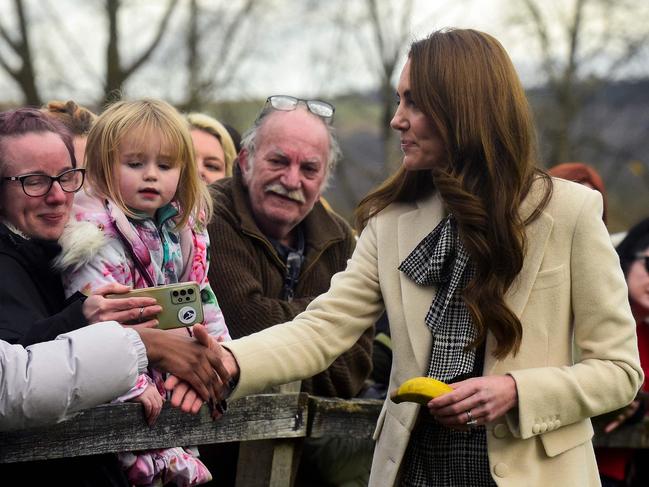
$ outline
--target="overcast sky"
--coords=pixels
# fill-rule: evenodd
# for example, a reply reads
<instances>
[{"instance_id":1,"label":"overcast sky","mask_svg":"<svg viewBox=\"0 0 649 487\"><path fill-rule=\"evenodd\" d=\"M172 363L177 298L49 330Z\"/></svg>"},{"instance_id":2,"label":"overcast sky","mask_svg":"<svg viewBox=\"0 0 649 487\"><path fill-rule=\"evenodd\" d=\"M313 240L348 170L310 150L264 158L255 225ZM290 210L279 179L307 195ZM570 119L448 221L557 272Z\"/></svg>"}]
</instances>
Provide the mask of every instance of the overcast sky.
<instances>
[{"instance_id":1,"label":"overcast sky","mask_svg":"<svg viewBox=\"0 0 649 487\"><path fill-rule=\"evenodd\" d=\"M376 86L376 79L361 47L349 39L341 46L337 30L330 20L309 14L309 5L328 5L326 0L262 0L271 4L249 27L247 38L251 41L256 53L252 63L242 63L242 77L219 92L221 98L240 98L264 97L270 93L292 93L305 96L317 94L331 96L342 91L371 89ZM32 44L39 49L36 54L39 82L44 98L69 97L84 102L97 99L101 92L99 87L105 57L106 27L100 9L102 0L25 0L33 32ZM477 28L495 35L509 52L525 84L530 85L541 81L538 63L538 46L522 27L512 24L512 17L521 4L521 0L416 0L410 38L415 39L441 27L449 26ZM178 39L184 34L185 11L183 5L175 13L164 42L151 65L134 77L127 85L127 96L159 96L172 100L180 92L184 82L184 67ZM153 27L167 3L162 0L133 0L120 16L121 33L128 38L123 44L124 58L139 50L153 36ZM0 101L20 100L20 93L6 75L0 75ZM543 6L560 20L571 0L544 0ZM1 2L0 19L7 29L16 27L11 2ZM364 0L347 0L346 7L353 11L364 7ZM555 43L557 51L562 49L560 39ZM6 47L0 41L0 49L6 54ZM210 0L204 0L203 4L210 9ZM230 0L230 4L236 5L239 0Z\"/></svg>"}]
</instances>

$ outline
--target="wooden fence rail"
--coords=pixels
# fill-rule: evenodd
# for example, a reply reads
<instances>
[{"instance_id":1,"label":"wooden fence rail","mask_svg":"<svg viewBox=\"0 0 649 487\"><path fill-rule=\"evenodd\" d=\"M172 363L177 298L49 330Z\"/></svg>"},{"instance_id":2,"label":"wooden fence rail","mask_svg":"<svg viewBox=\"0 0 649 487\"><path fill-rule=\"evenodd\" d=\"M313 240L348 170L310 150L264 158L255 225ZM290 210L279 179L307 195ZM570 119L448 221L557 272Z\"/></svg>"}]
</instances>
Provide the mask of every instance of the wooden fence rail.
<instances>
[{"instance_id":1,"label":"wooden fence rail","mask_svg":"<svg viewBox=\"0 0 649 487\"><path fill-rule=\"evenodd\" d=\"M195 445L239 441L248 448L240 457L238 468L243 474L237 478L237 486L269 485L276 486L291 485L301 442L305 437L350 436L358 438L371 436L382 402L378 400L345 400L315 397L302 393L280 393L249 396L232 402L225 416L217 422L212 421L205 406L198 415L185 414L165 404L162 413L153 427L145 427L141 405L132 403L105 405L84 411L64 422L52 426L0 433L0 463L8 463L184 445ZM623 427L608 435L601 434L601 426L596 422L596 434L594 440L595 446L649 448L649 422L644 422ZM260 475L260 470L267 470L265 477Z\"/></svg>"}]
</instances>

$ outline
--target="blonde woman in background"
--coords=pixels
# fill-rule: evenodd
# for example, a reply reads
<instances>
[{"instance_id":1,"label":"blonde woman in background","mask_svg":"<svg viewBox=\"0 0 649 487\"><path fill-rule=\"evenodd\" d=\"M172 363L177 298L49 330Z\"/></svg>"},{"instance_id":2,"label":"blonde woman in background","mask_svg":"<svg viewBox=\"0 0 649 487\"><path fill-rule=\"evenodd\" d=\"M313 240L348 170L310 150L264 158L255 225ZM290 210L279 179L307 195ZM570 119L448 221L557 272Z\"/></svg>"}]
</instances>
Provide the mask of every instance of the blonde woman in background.
<instances>
[{"instance_id":1,"label":"blonde woman in background","mask_svg":"<svg viewBox=\"0 0 649 487\"><path fill-rule=\"evenodd\" d=\"M222 178L232 176L233 162L237 155L234 142L225 126L217 120L207 115L200 113L190 113L186 117L190 125L191 134L195 150L195 154L200 176L206 183L210 184Z\"/></svg>"}]
</instances>

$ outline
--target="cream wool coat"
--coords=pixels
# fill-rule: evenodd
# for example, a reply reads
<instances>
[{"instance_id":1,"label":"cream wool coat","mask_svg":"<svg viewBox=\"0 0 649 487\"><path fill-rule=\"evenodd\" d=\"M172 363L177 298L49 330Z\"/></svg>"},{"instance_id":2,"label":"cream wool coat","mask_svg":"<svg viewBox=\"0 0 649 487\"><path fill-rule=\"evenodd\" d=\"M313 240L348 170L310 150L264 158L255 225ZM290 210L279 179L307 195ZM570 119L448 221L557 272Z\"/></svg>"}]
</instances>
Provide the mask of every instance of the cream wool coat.
<instances>
[{"instance_id":1,"label":"cream wool coat","mask_svg":"<svg viewBox=\"0 0 649 487\"><path fill-rule=\"evenodd\" d=\"M499 486L591 486L600 485L591 440L593 430L589 418L630 403L643 380L637 349L634 321L629 307L626 284L609 237L601 219L602 205L600 194L575 183L555 179L552 200L540 216L527 227L527 250L523 269L507 293L506 302L522 321L523 337L519 353L499 361L493 357L494 337L487 338L484 375L511 373L517 383L519 406L487 427L488 457L493 478ZM297 319L225 345L233 352L240 366L240 381L232 397L249 394L273 385L310 376L326 368L335 357L353 344L365 329L373 324L385 307L389 317L393 346L393 363L390 382L391 390L410 377L427 374L433 337L423 321L434 296L435 288L418 286L396 268L445 215L440 197L432 196L419 202L393 204L370 220L345 271L333 276L330 291L316 299ZM396 404L387 399L375 431L376 444L370 486L389 486L398 482L400 467L420 406L409 403ZM522 217L530 214L541 192L537 183L520 209Z\"/></svg>"}]
</instances>

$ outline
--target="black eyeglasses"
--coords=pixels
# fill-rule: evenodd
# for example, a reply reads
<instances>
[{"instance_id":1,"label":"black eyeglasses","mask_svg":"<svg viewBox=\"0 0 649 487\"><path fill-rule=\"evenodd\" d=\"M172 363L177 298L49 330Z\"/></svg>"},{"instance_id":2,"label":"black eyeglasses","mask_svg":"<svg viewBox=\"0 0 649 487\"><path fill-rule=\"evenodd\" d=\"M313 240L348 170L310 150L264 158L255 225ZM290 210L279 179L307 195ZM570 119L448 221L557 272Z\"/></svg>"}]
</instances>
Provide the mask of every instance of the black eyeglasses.
<instances>
[{"instance_id":1,"label":"black eyeglasses","mask_svg":"<svg viewBox=\"0 0 649 487\"><path fill-rule=\"evenodd\" d=\"M335 108L332 104L321 100L312 100L302 99L286 95L274 95L267 98L265 106L261 113L260 118L268 113L268 108L271 107L276 110L285 111L294 111L300 103L304 103L310 112L324 119L327 123L332 124Z\"/></svg>"},{"instance_id":2,"label":"black eyeglasses","mask_svg":"<svg viewBox=\"0 0 649 487\"><path fill-rule=\"evenodd\" d=\"M649 272L649 255L637 254L636 256L636 260L643 260L644 267L648 274Z\"/></svg>"},{"instance_id":3,"label":"black eyeglasses","mask_svg":"<svg viewBox=\"0 0 649 487\"><path fill-rule=\"evenodd\" d=\"M5 177L2 180L13 181L19 181L25 194L31 197L39 197L47 194L50 190L54 182L58 182L61 188L64 192L71 193L77 192L83 185L85 173L85 169L79 168L73 168L65 171L55 177L43 174L27 174L19 176Z\"/></svg>"}]
</instances>

